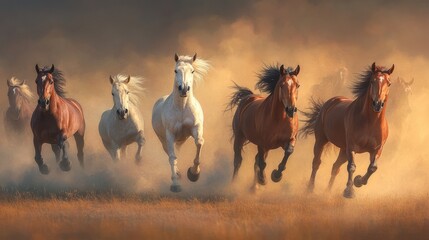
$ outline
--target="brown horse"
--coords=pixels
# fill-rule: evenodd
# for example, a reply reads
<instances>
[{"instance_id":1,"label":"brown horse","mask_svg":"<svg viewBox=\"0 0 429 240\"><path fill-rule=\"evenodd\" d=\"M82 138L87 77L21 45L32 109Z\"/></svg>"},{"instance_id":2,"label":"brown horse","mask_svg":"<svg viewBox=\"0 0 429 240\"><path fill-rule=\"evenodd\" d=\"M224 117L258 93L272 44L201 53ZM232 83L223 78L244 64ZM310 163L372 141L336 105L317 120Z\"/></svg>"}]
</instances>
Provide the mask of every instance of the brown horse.
<instances>
[{"instance_id":1,"label":"brown horse","mask_svg":"<svg viewBox=\"0 0 429 240\"><path fill-rule=\"evenodd\" d=\"M340 149L338 157L332 168L331 177L328 187L330 190L338 173L341 165L348 161L347 169L348 173L347 187L344 191L344 197L350 198L354 197L353 182L356 187L360 187L367 184L368 179L377 169L377 161L381 154L383 147L388 135L388 125L385 117L386 105L388 98L390 84L391 86L390 76L394 69L394 64L389 70L382 67L376 66L374 62L370 68L361 75L360 79L354 83L352 91L357 99L353 100L343 97L334 97L322 104L313 100L312 111L304 114L307 118L305 126L300 130L304 135L315 134L314 154L312 172L308 187L309 191L313 191L316 173L321 163L321 155L328 142L332 143ZM353 181L353 176L356 166L354 162L354 153L363 153L368 151L370 155L370 164L366 173L362 178L359 174Z\"/></svg>"},{"instance_id":2,"label":"brown horse","mask_svg":"<svg viewBox=\"0 0 429 240\"><path fill-rule=\"evenodd\" d=\"M37 85L37 92L39 97L38 104L32 115L31 126L34 138L33 139L35 150L35 160L39 167L41 174L49 174L48 166L44 163L41 154L42 143L47 143L51 144L56 156L57 162L59 162L61 150L63 154L62 159L59 165L62 171L69 171L71 168L68 158L68 150L69 146L67 139L73 135L76 142L78 153L77 155L82 168L84 161L83 155L84 139L85 123L82 109L79 103L73 99L65 98L65 94L64 90L65 80L63 77L62 72L54 68L54 65L50 68L39 69L38 65L35 66L37 77L35 81Z\"/></svg>"},{"instance_id":3,"label":"brown horse","mask_svg":"<svg viewBox=\"0 0 429 240\"><path fill-rule=\"evenodd\" d=\"M265 66L259 77L259 82L255 85L260 91L269 93L269 97L264 97L253 93L250 89L235 85L236 92L232 96L227 109L231 109L235 106L238 106L232 121L234 145L234 166L233 179L235 178L241 165L243 145L249 141L258 146L258 152L255 158L255 177L254 188L258 188L258 183L262 185L266 185L266 179L264 171L266 164L266 158L269 150L281 147L284 149L284 156L277 170L272 170L271 179L275 182L280 181L288 159L293 152L298 130L298 118L296 105L299 85L297 77L300 70L299 64L295 70L289 67L286 70L282 64L281 67Z\"/></svg>"},{"instance_id":4,"label":"brown horse","mask_svg":"<svg viewBox=\"0 0 429 240\"><path fill-rule=\"evenodd\" d=\"M7 134L8 139L12 138L15 136L23 136L28 128L32 112L31 102L33 98L33 94L30 89L28 85L24 81L20 81L19 79L13 77L7 80L9 106L6 112L4 124L5 130Z\"/></svg>"}]
</instances>

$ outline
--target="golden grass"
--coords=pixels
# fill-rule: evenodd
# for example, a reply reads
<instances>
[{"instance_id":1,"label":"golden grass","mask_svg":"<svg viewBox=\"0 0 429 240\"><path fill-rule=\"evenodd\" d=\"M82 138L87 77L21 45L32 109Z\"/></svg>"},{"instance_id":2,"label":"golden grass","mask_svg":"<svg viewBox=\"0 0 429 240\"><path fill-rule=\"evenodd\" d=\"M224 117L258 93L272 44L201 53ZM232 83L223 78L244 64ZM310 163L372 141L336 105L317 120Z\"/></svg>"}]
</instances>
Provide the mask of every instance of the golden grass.
<instances>
[{"instance_id":1,"label":"golden grass","mask_svg":"<svg viewBox=\"0 0 429 240\"><path fill-rule=\"evenodd\" d=\"M130 197L102 197L98 198L78 197L67 200L55 198L38 200L18 197L7 198L0 201L0 238L5 239L125 239L412 239L429 237L429 209L428 196L411 198L373 199L360 199L348 200L341 197L302 196L282 198L259 197L248 197L192 199L186 198L160 197L150 198L134 196Z\"/></svg>"}]
</instances>

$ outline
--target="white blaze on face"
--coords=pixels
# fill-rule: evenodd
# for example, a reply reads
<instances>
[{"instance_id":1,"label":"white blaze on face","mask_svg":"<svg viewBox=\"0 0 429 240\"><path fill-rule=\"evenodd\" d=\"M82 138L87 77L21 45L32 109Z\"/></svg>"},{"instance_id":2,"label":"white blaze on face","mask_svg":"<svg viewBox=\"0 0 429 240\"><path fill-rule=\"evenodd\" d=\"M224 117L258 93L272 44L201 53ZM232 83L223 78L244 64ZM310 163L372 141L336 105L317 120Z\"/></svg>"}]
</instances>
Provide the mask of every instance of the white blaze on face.
<instances>
[{"instance_id":1,"label":"white blaze on face","mask_svg":"<svg viewBox=\"0 0 429 240\"><path fill-rule=\"evenodd\" d=\"M380 76L379 79L380 82L382 82L386 79L385 78L384 76Z\"/></svg>"},{"instance_id":2,"label":"white blaze on face","mask_svg":"<svg viewBox=\"0 0 429 240\"><path fill-rule=\"evenodd\" d=\"M288 86L291 86L293 82L292 78L291 80L290 78L287 82Z\"/></svg>"},{"instance_id":3,"label":"white blaze on face","mask_svg":"<svg viewBox=\"0 0 429 240\"><path fill-rule=\"evenodd\" d=\"M47 76L42 76L41 80L42 78L42 81L45 81L46 77Z\"/></svg>"}]
</instances>

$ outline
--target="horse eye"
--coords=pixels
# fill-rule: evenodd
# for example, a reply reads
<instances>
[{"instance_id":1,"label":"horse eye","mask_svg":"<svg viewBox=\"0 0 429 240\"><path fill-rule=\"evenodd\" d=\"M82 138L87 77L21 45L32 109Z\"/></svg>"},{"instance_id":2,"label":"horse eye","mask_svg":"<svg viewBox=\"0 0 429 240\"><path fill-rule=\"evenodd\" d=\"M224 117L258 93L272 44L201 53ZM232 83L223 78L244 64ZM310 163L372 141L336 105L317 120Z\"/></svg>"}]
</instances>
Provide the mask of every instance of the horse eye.
<instances>
[{"instance_id":1,"label":"horse eye","mask_svg":"<svg viewBox=\"0 0 429 240\"><path fill-rule=\"evenodd\" d=\"M300 84L297 84L297 88L301 87L300 86Z\"/></svg>"},{"instance_id":2,"label":"horse eye","mask_svg":"<svg viewBox=\"0 0 429 240\"><path fill-rule=\"evenodd\" d=\"M192 72L192 75L195 71L194 69Z\"/></svg>"},{"instance_id":3,"label":"horse eye","mask_svg":"<svg viewBox=\"0 0 429 240\"><path fill-rule=\"evenodd\" d=\"M174 70L175 73L177 73L177 70Z\"/></svg>"},{"instance_id":4,"label":"horse eye","mask_svg":"<svg viewBox=\"0 0 429 240\"><path fill-rule=\"evenodd\" d=\"M111 93L113 97L114 95L113 91L112 93Z\"/></svg>"}]
</instances>

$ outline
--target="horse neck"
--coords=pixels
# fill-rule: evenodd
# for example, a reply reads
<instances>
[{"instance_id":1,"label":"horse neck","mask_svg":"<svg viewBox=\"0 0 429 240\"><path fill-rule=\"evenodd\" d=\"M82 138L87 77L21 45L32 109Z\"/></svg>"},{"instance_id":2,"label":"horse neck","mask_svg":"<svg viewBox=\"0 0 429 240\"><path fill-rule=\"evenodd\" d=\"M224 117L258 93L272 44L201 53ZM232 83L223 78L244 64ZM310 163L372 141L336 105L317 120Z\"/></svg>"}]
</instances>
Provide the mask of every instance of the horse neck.
<instances>
[{"instance_id":1,"label":"horse neck","mask_svg":"<svg viewBox=\"0 0 429 240\"><path fill-rule=\"evenodd\" d=\"M49 112L53 115L57 115L61 107L60 106L62 103L63 105L63 98L56 93L55 89L54 89L51 95L50 99L50 103Z\"/></svg>"},{"instance_id":2,"label":"horse neck","mask_svg":"<svg viewBox=\"0 0 429 240\"><path fill-rule=\"evenodd\" d=\"M279 97L279 93L278 95L279 89L279 84L277 84L273 92L267 97L265 101L270 110L270 115L268 116L273 116L274 119L283 119L287 118L285 113L283 104Z\"/></svg>"}]
</instances>

